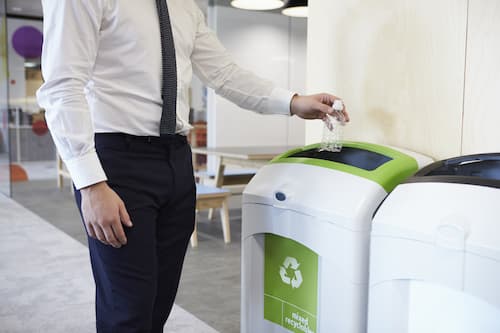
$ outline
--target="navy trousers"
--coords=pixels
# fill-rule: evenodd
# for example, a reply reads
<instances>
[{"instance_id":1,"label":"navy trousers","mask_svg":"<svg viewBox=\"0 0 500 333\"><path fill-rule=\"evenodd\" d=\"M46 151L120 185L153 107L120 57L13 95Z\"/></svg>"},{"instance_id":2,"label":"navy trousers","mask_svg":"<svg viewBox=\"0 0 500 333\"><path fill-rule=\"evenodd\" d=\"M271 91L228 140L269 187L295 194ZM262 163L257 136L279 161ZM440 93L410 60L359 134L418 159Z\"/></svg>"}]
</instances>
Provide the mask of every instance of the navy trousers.
<instances>
[{"instance_id":1,"label":"navy trousers","mask_svg":"<svg viewBox=\"0 0 500 333\"><path fill-rule=\"evenodd\" d=\"M103 244L96 239L88 238L92 269L96 287L96 324L98 333L160 333L172 308L177 290L184 258L189 240L194 228L196 191L193 174L190 148L185 137L177 135L165 137L140 137L117 133L100 133L95 136L96 150L108 178L108 184L123 200L133 223L133 228L124 227L128 242L121 248L117 249ZM79 191L75 191L76 202L81 213L81 197Z\"/></svg>"}]
</instances>

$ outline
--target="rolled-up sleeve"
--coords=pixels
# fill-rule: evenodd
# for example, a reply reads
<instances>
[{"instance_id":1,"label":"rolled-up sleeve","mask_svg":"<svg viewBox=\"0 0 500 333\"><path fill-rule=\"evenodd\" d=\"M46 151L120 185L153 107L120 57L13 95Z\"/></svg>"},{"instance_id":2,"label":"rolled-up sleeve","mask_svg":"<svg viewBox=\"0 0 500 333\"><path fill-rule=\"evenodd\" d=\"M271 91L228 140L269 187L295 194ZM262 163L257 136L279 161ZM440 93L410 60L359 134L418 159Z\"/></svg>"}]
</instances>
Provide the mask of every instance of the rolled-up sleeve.
<instances>
[{"instance_id":1,"label":"rolled-up sleeve","mask_svg":"<svg viewBox=\"0 0 500 333\"><path fill-rule=\"evenodd\" d=\"M222 45L212 30L207 27L203 14L198 9L197 14L198 27L193 52L191 58L193 65L194 72L206 85L215 90L216 93L243 108L266 114L277 114L290 115L290 102L295 93L275 86L271 81L259 77L250 72L239 67L233 60L230 54Z\"/></svg>"},{"instance_id":2,"label":"rolled-up sleeve","mask_svg":"<svg viewBox=\"0 0 500 333\"><path fill-rule=\"evenodd\" d=\"M104 0L43 0L44 28L44 40L42 58L42 71L45 82L37 93L38 104L46 110L47 123L59 153L66 165L75 185L79 189L103 181L107 180L106 176L95 150L93 126L87 100L85 94L85 88L91 79L93 67L96 59L99 40L99 33L104 10Z\"/></svg>"}]
</instances>

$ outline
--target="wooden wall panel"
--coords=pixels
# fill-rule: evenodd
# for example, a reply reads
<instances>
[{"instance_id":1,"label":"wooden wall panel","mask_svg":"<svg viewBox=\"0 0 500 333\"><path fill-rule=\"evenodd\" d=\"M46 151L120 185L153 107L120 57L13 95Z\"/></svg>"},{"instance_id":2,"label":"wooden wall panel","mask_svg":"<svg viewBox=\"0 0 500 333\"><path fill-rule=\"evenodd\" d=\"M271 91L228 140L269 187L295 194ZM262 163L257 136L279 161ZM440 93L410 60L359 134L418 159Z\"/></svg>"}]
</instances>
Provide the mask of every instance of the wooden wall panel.
<instances>
[{"instance_id":1,"label":"wooden wall panel","mask_svg":"<svg viewBox=\"0 0 500 333\"><path fill-rule=\"evenodd\" d=\"M353 120L346 128L346 138L394 145L425 153L435 158L451 157L460 153L463 100L467 6L467 0L311 0L308 39L308 92L331 91L344 98ZM322 122L308 123L306 134L306 142L318 141L321 136Z\"/></svg>"},{"instance_id":2,"label":"wooden wall panel","mask_svg":"<svg viewBox=\"0 0 500 333\"><path fill-rule=\"evenodd\" d=\"M467 62L464 117L463 154L470 154L484 152L500 152L500 2L496 0L470 0L469 9L469 19L467 53Z\"/></svg>"}]
</instances>

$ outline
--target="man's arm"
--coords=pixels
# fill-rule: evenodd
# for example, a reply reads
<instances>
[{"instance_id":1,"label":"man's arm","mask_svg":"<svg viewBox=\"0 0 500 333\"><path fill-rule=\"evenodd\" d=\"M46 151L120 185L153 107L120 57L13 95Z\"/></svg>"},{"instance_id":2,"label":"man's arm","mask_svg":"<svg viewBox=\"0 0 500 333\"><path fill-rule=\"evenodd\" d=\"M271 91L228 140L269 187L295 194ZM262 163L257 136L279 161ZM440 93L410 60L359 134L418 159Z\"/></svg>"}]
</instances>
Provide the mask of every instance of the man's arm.
<instances>
[{"instance_id":1,"label":"man's arm","mask_svg":"<svg viewBox=\"0 0 500 333\"><path fill-rule=\"evenodd\" d=\"M222 45L212 30L207 27L202 12L196 7L196 13L198 21L197 34L191 59L193 63L194 70L200 79L218 94L243 108L266 114L273 114L296 115L305 119L323 119L326 114L334 114L331 106L337 97L327 93L307 96L302 96L275 86L271 81L259 77L248 71L242 69L234 62L231 56ZM344 118L349 121L348 114L344 108Z\"/></svg>"},{"instance_id":2,"label":"man's arm","mask_svg":"<svg viewBox=\"0 0 500 333\"><path fill-rule=\"evenodd\" d=\"M43 0L44 24L44 43L42 57L42 69L45 82L37 93L38 101L41 107L45 108L47 123L57 148L69 171L76 186L82 192L82 211L88 234L106 244L110 244L117 247L127 242L120 220L131 226L130 219L121 200L105 183L107 179L95 150L93 128L89 109L84 90L91 76L97 54L100 26L103 14L103 0Z\"/></svg>"},{"instance_id":3,"label":"man's arm","mask_svg":"<svg viewBox=\"0 0 500 333\"><path fill-rule=\"evenodd\" d=\"M97 52L100 24L102 16L101 0L80 1L76 0L65 0L61 1L43 0L44 20L44 40L42 58L42 69L45 82L37 93L38 101L41 107L45 108L47 123L59 152L71 175L77 189L107 180L95 150L93 136L94 133L87 101L83 90L90 79Z\"/></svg>"},{"instance_id":4,"label":"man's arm","mask_svg":"<svg viewBox=\"0 0 500 333\"><path fill-rule=\"evenodd\" d=\"M293 97L290 106L291 114L296 115L304 119L325 119L326 114L335 115L336 114L333 109L332 106L336 100L341 100L340 98L334 95L325 93L312 95L304 96L299 96L297 95ZM343 121L348 122L350 121L349 115L346 108L343 103Z\"/></svg>"}]
</instances>

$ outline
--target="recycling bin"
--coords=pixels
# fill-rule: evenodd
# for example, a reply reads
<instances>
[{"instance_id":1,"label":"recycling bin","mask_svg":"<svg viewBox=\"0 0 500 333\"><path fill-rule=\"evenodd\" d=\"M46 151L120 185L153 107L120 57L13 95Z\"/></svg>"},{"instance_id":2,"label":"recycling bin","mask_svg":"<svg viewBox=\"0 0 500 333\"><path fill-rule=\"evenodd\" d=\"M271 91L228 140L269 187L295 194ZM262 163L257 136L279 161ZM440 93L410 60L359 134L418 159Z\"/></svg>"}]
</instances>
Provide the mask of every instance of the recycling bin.
<instances>
[{"instance_id":1,"label":"recycling bin","mask_svg":"<svg viewBox=\"0 0 500 333\"><path fill-rule=\"evenodd\" d=\"M434 163L423 169L403 184L397 186L384 202L374 217L371 237L368 333L435 333L463 333L467 332L500 333L500 221L498 212L500 204L500 154L482 154L455 158Z\"/></svg>"},{"instance_id":2,"label":"recycling bin","mask_svg":"<svg viewBox=\"0 0 500 333\"><path fill-rule=\"evenodd\" d=\"M399 183L415 173L419 168L432 162L429 158L418 154L369 143L347 142L340 153L318 151L319 144L289 151L276 158L258 172L244 190L242 201L242 288L241 333L278 333L285 332L330 333L334 332L351 333L365 332L368 285L368 245L372 217L376 209L389 192Z\"/></svg>"}]
</instances>

